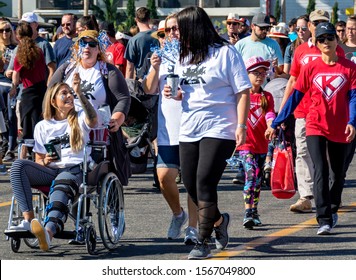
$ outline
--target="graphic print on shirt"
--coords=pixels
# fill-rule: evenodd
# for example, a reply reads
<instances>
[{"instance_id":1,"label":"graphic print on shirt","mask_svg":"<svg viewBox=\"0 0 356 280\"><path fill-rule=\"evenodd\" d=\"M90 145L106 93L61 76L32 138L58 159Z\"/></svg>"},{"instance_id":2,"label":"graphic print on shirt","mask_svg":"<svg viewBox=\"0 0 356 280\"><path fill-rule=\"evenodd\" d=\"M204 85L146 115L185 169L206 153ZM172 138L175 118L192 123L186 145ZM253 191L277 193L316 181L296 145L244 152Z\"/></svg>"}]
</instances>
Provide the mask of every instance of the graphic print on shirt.
<instances>
[{"instance_id":1,"label":"graphic print on shirt","mask_svg":"<svg viewBox=\"0 0 356 280\"><path fill-rule=\"evenodd\" d=\"M347 81L346 77L342 74L321 73L317 75L316 75L314 79L313 78L313 83L319 88L328 102L336 95L346 82Z\"/></svg>"},{"instance_id":2,"label":"graphic print on shirt","mask_svg":"<svg viewBox=\"0 0 356 280\"><path fill-rule=\"evenodd\" d=\"M321 57L321 54L308 54L304 56L300 59L302 65L307 65L309 62L313 61L319 57Z\"/></svg>"},{"instance_id":3,"label":"graphic print on shirt","mask_svg":"<svg viewBox=\"0 0 356 280\"><path fill-rule=\"evenodd\" d=\"M259 121L263 115L263 112L261 106L259 102L251 102L250 105L250 111L249 109L250 115L249 113L248 120L249 122L254 129L259 122Z\"/></svg>"},{"instance_id":4,"label":"graphic print on shirt","mask_svg":"<svg viewBox=\"0 0 356 280\"><path fill-rule=\"evenodd\" d=\"M95 91L94 87L94 83L91 83L85 80L83 80L80 85L82 93L83 93L88 100L96 100L92 93ZM78 99L78 98L75 94L75 98Z\"/></svg>"},{"instance_id":5,"label":"graphic print on shirt","mask_svg":"<svg viewBox=\"0 0 356 280\"><path fill-rule=\"evenodd\" d=\"M202 75L205 74L206 67L204 66L198 65L194 68L192 67L187 69L184 73L183 71L183 76L181 81L181 85L184 84L184 85L199 84L201 83L206 84L206 83L203 78Z\"/></svg>"},{"instance_id":6,"label":"graphic print on shirt","mask_svg":"<svg viewBox=\"0 0 356 280\"><path fill-rule=\"evenodd\" d=\"M349 53L345 53L345 57L350 60L356 64L356 52L347 52Z\"/></svg>"}]
</instances>

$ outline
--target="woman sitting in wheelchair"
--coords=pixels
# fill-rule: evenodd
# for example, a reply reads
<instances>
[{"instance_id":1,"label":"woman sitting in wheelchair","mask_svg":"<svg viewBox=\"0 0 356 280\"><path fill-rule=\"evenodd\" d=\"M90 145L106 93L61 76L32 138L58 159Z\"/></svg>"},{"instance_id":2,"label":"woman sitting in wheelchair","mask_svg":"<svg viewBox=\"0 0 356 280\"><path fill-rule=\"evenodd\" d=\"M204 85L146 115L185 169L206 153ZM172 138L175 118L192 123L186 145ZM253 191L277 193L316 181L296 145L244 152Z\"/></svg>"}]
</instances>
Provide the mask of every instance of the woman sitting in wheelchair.
<instances>
[{"instance_id":1,"label":"woman sitting in wheelchair","mask_svg":"<svg viewBox=\"0 0 356 280\"><path fill-rule=\"evenodd\" d=\"M44 96L43 111L44 119L35 126L34 134L35 142L33 150L36 154L34 161L19 159L12 164L10 179L14 195L23 214L24 220L18 225L9 228L13 230L25 230L30 231L38 238L40 248L44 251L48 250L53 236L62 231L67 218L68 210L67 204L69 200L73 201L77 194L83 179L81 168L84 156L84 146L89 140L89 132L97 123L97 114L93 107L85 96L80 91L80 78L77 72L73 78L72 89L66 83L58 83L49 88ZM47 207L47 211L44 226L34 217L31 186L47 186L51 185L49 200L51 207ZM82 111L76 112L74 106L74 91L82 105ZM56 138L59 143L56 148L53 142ZM90 155L90 148L86 152Z\"/></svg>"}]
</instances>

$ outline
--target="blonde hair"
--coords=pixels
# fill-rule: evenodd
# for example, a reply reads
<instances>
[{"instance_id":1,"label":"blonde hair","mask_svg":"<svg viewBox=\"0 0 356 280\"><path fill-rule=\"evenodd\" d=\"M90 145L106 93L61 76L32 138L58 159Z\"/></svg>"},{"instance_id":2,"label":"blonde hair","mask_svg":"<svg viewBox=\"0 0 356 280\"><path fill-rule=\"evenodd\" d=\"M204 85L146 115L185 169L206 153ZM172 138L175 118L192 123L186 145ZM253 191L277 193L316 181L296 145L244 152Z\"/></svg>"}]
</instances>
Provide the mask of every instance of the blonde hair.
<instances>
[{"instance_id":1,"label":"blonde hair","mask_svg":"<svg viewBox=\"0 0 356 280\"><path fill-rule=\"evenodd\" d=\"M2 21L0 21L0 28L3 29L8 28L6 27L11 28L10 44L15 45L17 45L17 41L16 38L15 33L11 25L8 21L4 20ZM5 44L4 40L1 35L0 38L0 44L1 48L5 47Z\"/></svg>"},{"instance_id":2,"label":"blonde hair","mask_svg":"<svg viewBox=\"0 0 356 280\"><path fill-rule=\"evenodd\" d=\"M78 121L78 114L73 106L73 108L68 114L67 118L70 128L70 145L73 152L78 153L82 148L84 143L83 139L83 135ZM59 83L55 83L52 87L48 88L44 97L43 104L43 118L46 120L50 120L54 118L56 113L57 108L52 104L52 101L62 88L65 87L69 90L72 89L65 83L61 82Z\"/></svg>"}]
</instances>

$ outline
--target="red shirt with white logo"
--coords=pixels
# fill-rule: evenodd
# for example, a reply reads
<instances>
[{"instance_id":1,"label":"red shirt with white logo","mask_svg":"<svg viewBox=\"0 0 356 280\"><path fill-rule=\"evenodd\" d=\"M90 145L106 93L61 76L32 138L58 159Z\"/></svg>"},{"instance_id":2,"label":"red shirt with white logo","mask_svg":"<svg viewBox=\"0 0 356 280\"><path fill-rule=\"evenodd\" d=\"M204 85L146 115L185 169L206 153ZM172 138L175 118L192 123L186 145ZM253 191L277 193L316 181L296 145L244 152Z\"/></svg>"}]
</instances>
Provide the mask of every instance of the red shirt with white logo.
<instances>
[{"instance_id":1,"label":"red shirt with white logo","mask_svg":"<svg viewBox=\"0 0 356 280\"><path fill-rule=\"evenodd\" d=\"M247 129L246 140L245 144L235 149L240 151L247 150L253 153L258 154L266 154L268 150L268 141L266 139L264 134L267 128L266 115L273 116L273 120L275 118L274 107L274 103L273 96L268 92L264 91L261 93L250 93L250 108L248 116L247 125ZM262 93L263 93L267 100L267 109L265 114L263 111L261 105L261 101Z\"/></svg>"},{"instance_id":2,"label":"red shirt with white logo","mask_svg":"<svg viewBox=\"0 0 356 280\"><path fill-rule=\"evenodd\" d=\"M290 71L290 75L294 76L294 77L298 78L301 70L304 66L318 58L321 57L321 52L318 47L313 44L311 38L307 41L296 48ZM298 106L294 112L295 118L305 118L308 113L310 104L310 99L306 95ZM343 50L340 46L337 46L336 52L339 57L345 57L345 54Z\"/></svg>"},{"instance_id":3,"label":"red shirt with white logo","mask_svg":"<svg viewBox=\"0 0 356 280\"><path fill-rule=\"evenodd\" d=\"M310 104L309 112L306 118L306 136L317 135L324 136L329 140L334 142L347 143L345 132L346 126L349 120L349 101L348 92L352 89L356 89L356 68L354 63L340 56L337 63L333 65L326 65L321 58L318 58L302 68L300 75L294 88L304 93L309 92Z\"/></svg>"},{"instance_id":4,"label":"red shirt with white logo","mask_svg":"<svg viewBox=\"0 0 356 280\"><path fill-rule=\"evenodd\" d=\"M124 45L123 44L119 42L115 42L115 43L109 46L106 50L106 54L108 62L116 66L118 65L122 65L123 68L122 72L125 77L126 71L126 67L127 61L124 57L125 49L126 49Z\"/></svg>"}]
</instances>

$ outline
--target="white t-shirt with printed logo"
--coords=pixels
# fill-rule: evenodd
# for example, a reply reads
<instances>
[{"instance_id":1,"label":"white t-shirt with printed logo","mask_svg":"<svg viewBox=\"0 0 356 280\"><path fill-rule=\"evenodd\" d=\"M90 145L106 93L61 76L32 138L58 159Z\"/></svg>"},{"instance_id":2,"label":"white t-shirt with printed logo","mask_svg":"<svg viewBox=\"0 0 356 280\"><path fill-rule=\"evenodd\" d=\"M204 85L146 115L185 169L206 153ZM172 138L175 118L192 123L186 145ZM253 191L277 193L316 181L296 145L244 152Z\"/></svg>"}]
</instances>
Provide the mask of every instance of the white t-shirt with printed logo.
<instances>
[{"instance_id":1,"label":"white t-shirt with printed logo","mask_svg":"<svg viewBox=\"0 0 356 280\"><path fill-rule=\"evenodd\" d=\"M184 92L182 103L182 112L179 141L186 142L191 142L198 141L204 137L235 140L235 133L237 126L237 94L242 91L251 87L247 72L242 59L240 55L233 46L228 45L220 48L210 48L210 57L198 65L182 65L178 64L176 72L180 78L180 86Z\"/></svg>"}]
</instances>

